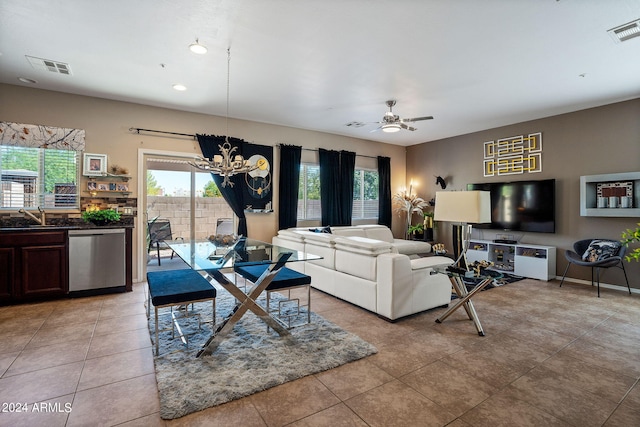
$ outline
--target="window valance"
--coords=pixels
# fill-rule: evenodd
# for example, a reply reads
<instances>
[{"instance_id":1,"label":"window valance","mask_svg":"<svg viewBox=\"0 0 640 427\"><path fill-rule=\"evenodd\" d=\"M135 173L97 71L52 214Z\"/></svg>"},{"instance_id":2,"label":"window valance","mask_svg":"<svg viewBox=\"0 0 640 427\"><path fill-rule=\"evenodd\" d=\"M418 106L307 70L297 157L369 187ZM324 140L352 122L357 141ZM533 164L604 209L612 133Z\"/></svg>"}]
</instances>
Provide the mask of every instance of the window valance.
<instances>
[{"instance_id":1,"label":"window valance","mask_svg":"<svg viewBox=\"0 0 640 427\"><path fill-rule=\"evenodd\" d=\"M14 146L34 148L52 149L76 151L84 151L85 147L85 129L79 129L63 128L52 126L15 123L9 122L0 122L0 145Z\"/></svg>"}]
</instances>

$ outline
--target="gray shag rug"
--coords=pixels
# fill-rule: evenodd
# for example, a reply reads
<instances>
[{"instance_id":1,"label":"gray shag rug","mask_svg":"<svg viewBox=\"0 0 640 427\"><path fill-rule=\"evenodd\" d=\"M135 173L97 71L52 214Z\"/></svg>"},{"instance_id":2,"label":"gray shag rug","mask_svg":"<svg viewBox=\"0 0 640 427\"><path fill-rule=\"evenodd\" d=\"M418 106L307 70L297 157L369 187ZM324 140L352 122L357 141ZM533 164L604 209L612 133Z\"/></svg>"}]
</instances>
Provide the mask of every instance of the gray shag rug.
<instances>
[{"instance_id":1,"label":"gray shag rug","mask_svg":"<svg viewBox=\"0 0 640 427\"><path fill-rule=\"evenodd\" d=\"M210 324L203 324L199 331L195 317L180 318L180 324L184 331L192 333L186 352L184 345L177 335L171 340L171 330L160 333L160 357L155 357L155 368L160 400L160 414L162 419L172 419L250 395L299 378L333 368L378 352L375 347L355 335L344 330L315 313L311 312L311 323L290 329L291 336L283 338L271 329L268 333L266 324L251 312L247 312L212 354L196 359L196 354L211 334ZM217 322L229 314L235 303L235 299L225 291L219 291L216 301ZM196 310L202 312L202 320L211 320L211 302L196 303ZM160 310L160 328L170 327L171 317L168 308ZM155 341L153 308L149 324L151 339ZM272 303L280 295L272 293ZM302 311L300 315L306 317L306 311ZM263 297L258 300L264 306Z\"/></svg>"}]
</instances>

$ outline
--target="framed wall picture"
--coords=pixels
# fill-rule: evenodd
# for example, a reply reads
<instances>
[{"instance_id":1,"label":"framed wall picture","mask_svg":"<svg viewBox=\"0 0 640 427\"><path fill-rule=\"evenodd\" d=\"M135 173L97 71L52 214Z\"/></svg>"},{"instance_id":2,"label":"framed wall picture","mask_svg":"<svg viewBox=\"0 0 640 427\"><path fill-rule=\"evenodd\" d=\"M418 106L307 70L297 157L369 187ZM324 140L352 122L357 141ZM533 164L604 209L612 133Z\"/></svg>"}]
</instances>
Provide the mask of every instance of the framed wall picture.
<instances>
[{"instance_id":1,"label":"framed wall picture","mask_svg":"<svg viewBox=\"0 0 640 427\"><path fill-rule=\"evenodd\" d=\"M83 176L102 176L106 175L107 167L107 155L102 154L98 154L84 153L83 162Z\"/></svg>"}]
</instances>

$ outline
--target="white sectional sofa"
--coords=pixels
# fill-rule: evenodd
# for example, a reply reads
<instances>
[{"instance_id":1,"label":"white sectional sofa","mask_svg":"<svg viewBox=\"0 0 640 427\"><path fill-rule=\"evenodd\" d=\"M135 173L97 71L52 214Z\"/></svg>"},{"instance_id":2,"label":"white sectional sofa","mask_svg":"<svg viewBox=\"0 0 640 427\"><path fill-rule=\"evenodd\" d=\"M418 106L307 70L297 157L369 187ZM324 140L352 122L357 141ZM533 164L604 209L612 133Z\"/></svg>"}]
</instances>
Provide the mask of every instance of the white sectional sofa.
<instances>
[{"instance_id":1,"label":"white sectional sofa","mask_svg":"<svg viewBox=\"0 0 640 427\"><path fill-rule=\"evenodd\" d=\"M312 277L311 286L373 312L388 320L393 320L433 308L448 305L451 298L451 283L444 274L433 274L432 266L439 264L452 264L452 260L446 257L432 256L420 258L417 254L430 252L431 248L428 243L394 239L388 227L377 225L331 227L331 233L314 232L306 228L282 229L273 239L273 244L303 251L324 257L319 260L288 264L288 266Z\"/></svg>"}]
</instances>

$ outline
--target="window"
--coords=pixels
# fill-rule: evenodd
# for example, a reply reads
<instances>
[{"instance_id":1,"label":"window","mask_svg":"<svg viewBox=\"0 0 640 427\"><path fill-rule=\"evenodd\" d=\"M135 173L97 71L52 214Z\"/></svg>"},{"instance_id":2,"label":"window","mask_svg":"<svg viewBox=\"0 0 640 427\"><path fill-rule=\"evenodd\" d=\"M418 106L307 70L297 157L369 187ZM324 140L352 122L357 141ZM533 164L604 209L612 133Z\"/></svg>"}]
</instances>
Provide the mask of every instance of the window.
<instances>
[{"instance_id":1,"label":"window","mask_svg":"<svg viewBox=\"0 0 640 427\"><path fill-rule=\"evenodd\" d=\"M55 208L72 209L79 209L79 193L78 189L80 160L78 151L0 145L0 170L1 174L0 197L0 208L5 209L35 208L39 207L49 209Z\"/></svg>"},{"instance_id":2,"label":"window","mask_svg":"<svg viewBox=\"0 0 640 427\"><path fill-rule=\"evenodd\" d=\"M360 169L356 169L354 173L354 184L353 207L352 219L367 219L378 218L378 172L374 170ZM321 219L320 193L320 170L318 165L308 164L301 164L300 169L300 175L298 199L298 220L317 220Z\"/></svg>"},{"instance_id":3,"label":"window","mask_svg":"<svg viewBox=\"0 0 640 427\"><path fill-rule=\"evenodd\" d=\"M300 174L298 200L298 220L310 220L321 219L320 192L320 169L318 165L305 164L301 164L300 169Z\"/></svg>"},{"instance_id":4,"label":"window","mask_svg":"<svg viewBox=\"0 0 640 427\"><path fill-rule=\"evenodd\" d=\"M378 202L379 186L378 172L373 170L357 169L355 171L353 205L352 219L367 219L378 218L379 208Z\"/></svg>"}]
</instances>

